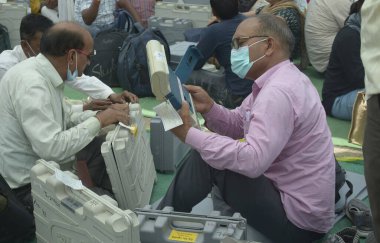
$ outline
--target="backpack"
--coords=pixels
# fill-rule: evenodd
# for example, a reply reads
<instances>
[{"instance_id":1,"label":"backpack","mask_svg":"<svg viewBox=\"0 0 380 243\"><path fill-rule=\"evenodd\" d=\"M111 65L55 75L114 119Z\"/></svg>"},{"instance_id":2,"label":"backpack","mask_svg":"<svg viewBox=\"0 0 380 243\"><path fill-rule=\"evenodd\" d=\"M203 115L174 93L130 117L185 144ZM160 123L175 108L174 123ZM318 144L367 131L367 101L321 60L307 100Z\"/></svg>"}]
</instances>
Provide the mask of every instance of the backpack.
<instances>
[{"instance_id":1,"label":"backpack","mask_svg":"<svg viewBox=\"0 0 380 243\"><path fill-rule=\"evenodd\" d=\"M338 214L340 214L345 208L345 207L348 197L352 195L353 191L353 187L352 183L348 180L346 178L346 172L340 165L335 158L336 163L335 164L336 173L335 192L335 204L337 204L341 197L339 191L346 183L349 188L349 190L345 195L345 204L344 202L343 206L339 207L336 205L335 209L335 213Z\"/></svg>"},{"instance_id":2,"label":"backpack","mask_svg":"<svg viewBox=\"0 0 380 243\"><path fill-rule=\"evenodd\" d=\"M5 25L0 24L0 53L5 50L7 50L11 49L11 47L9 35L7 27L3 26Z\"/></svg>"},{"instance_id":3,"label":"backpack","mask_svg":"<svg viewBox=\"0 0 380 243\"><path fill-rule=\"evenodd\" d=\"M157 40L164 45L167 62L170 63L170 51L168 43L162 33L158 29L152 28L145 29L137 22L134 26L136 33L129 35L125 40L121 49L118 61L118 69L117 73L120 86L125 90L127 90L141 97L153 96L151 88L147 59L146 49L146 45L149 40Z\"/></svg>"},{"instance_id":4,"label":"backpack","mask_svg":"<svg viewBox=\"0 0 380 243\"><path fill-rule=\"evenodd\" d=\"M90 65L85 69L84 73L89 76L94 76L100 79L104 83L112 87L119 86L117 75L117 65L119 53L122 46L123 42L129 33L125 31L120 31L117 29L112 28L112 29L105 30L98 33L94 39L94 50L96 50L96 54L91 59Z\"/></svg>"}]
</instances>

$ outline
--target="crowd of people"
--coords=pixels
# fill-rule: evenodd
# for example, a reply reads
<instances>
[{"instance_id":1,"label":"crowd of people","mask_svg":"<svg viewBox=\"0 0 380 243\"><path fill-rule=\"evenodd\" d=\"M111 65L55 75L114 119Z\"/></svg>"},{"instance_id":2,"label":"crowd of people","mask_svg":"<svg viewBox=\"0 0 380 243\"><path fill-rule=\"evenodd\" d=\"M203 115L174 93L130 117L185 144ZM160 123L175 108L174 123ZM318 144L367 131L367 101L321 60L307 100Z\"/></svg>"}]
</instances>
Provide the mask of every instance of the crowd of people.
<instances>
[{"instance_id":1,"label":"crowd of people","mask_svg":"<svg viewBox=\"0 0 380 243\"><path fill-rule=\"evenodd\" d=\"M366 179L373 218L375 236L380 239L379 165L380 101L377 63L380 53L376 41L376 27L380 22L380 3L374 0L297 1L291 0L244 1L240 0L210 0L213 18L209 25L201 30L197 48L202 55L195 68L199 69L213 57L225 70L225 96L220 105L200 87L191 85L184 86L192 95L196 110L203 115L208 132L193 127L188 104L184 101L179 112L183 124L170 131L193 149L182 164L158 207L172 206L175 210L188 212L216 187L220 197L233 211L240 212L252 226L273 242L312 242L322 238L333 226L335 215L335 159L331 133L328 126L326 115L350 121L357 92L365 90L368 101L368 117L363 149ZM112 27L115 20L114 13L116 9L126 10L134 20L147 28L147 19L154 14L155 1L121 0L69 0L72 14L63 14L68 21L61 21L59 0L47 0L41 5L39 1L30 1L32 13L22 19L20 29L21 44L0 53L0 124L0 174L28 214L33 212L29 171L38 159L53 160L61 163L75 159L78 174L84 184L100 194L112 195L112 189L100 151L100 146L104 139L99 133L101 128L120 122L129 124L128 102L138 102L138 97L127 91L117 94L100 80L82 73L95 53L93 38L101 31ZM64 96L65 84L92 97L92 101L79 106L71 104ZM33 222L23 222L27 229L8 226L0 230L0 239L14 235L32 237L34 230ZM324 77L322 100L310 79L301 71L311 65ZM0 210L4 208L4 197L0 190Z\"/></svg>"}]
</instances>

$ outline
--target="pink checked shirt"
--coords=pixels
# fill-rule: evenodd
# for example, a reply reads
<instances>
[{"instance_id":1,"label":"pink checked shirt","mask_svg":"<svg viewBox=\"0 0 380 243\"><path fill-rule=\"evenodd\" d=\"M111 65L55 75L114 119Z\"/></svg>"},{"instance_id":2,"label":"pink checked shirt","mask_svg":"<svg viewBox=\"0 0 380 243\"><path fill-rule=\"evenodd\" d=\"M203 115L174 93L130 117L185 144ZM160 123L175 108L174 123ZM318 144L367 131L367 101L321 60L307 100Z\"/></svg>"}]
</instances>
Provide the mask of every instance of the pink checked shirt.
<instances>
[{"instance_id":1,"label":"pink checked shirt","mask_svg":"<svg viewBox=\"0 0 380 243\"><path fill-rule=\"evenodd\" d=\"M279 190L284 208L288 218L297 227L307 230L324 233L332 227L334 216L335 177L335 164L331 134L326 121L325 112L321 104L319 96L311 81L289 61L283 61L270 69L255 81L252 87L252 92L244 101L241 106L232 111L214 103L212 108L205 116L207 127L217 133L203 132L192 127L186 137L186 142L199 152L204 160L211 166L220 170L226 169L254 178L263 174L272 181L275 187ZM245 137L245 142L241 142L236 139Z\"/></svg>"}]
</instances>

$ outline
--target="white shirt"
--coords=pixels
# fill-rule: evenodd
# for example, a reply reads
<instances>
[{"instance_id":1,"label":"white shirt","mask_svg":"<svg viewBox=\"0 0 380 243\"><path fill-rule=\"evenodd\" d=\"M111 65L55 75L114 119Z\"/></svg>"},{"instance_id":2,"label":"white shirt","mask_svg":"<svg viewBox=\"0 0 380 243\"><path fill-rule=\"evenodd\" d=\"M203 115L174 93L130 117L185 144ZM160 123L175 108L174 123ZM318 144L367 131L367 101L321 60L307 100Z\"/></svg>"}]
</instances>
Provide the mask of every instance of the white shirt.
<instances>
[{"instance_id":1,"label":"white shirt","mask_svg":"<svg viewBox=\"0 0 380 243\"><path fill-rule=\"evenodd\" d=\"M319 72L323 72L326 70L331 52L332 44L338 31L344 26L344 22L349 14L349 10L353 0L311 0L307 8L305 23L305 41L309 59L314 68Z\"/></svg>"},{"instance_id":2,"label":"white shirt","mask_svg":"<svg viewBox=\"0 0 380 243\"><path fill-rule=\"evenodd\" d=\"M71 87L82 92L95 99L107 99L110 95L114 93L112 89L97 78L93 76L82 75L82 76L73 81L68 81L64 82ZM23 61L27 59L27 58L22 49L21 45L16 45L13 50L9 50L3 51L0 55L0 82L6 71L18 63ZM83 106L80 107L79 110L83 109Z\"/></svg>"},{"instance_id":3,"label":"white shirt","mask_svg":"<svg viewBox=\"0 0 380 243\"><path fill-rule=\"evenodd\" d=\"M379 67L380 59L380 48L378 43L380 36L379 28L380 22L380 2L377 0L366 0L363 5L361 9L361 17L362 21L361 34L361 58L364 66L365 72L365 80L366 98L368 98L372 95L379 94L380 92L380 71Z\"/></svg>"},{"instance_id":4,"label":"white shirt","mask_svg":"<svg viewBox=\"0 0 380 243\"><path fill-rule=\"evenodd\" d=\"M89 111L76 113L71 110L63 100L64 83L52 64L41 53L36 57L32 57L12 67L4 76L0 85L0 125L0 172L11 188L18 188L30 182L30 170L37 159L53 160L59 163L70 158L90 143L100 130L100 122L94 116L97 112Z\"/></svg>"},{"instance_id":5,"label":"white shirt","mask_svg":"<svg viewBox=\"0 0 380 243\"><path fill-rule=\"evenodd\" d=\"M113 13L115 9L116 0L101 0L100 3L98 13L96 17L96 18L91 25L95 25L102 26L110 24L114 22L114 17ZM92 3L92 0L76 0L74 9L75 19L78 22L84 25L86 25L85 24L82 17L82 11L90 7Z\"/></svg>"}]
</instances>

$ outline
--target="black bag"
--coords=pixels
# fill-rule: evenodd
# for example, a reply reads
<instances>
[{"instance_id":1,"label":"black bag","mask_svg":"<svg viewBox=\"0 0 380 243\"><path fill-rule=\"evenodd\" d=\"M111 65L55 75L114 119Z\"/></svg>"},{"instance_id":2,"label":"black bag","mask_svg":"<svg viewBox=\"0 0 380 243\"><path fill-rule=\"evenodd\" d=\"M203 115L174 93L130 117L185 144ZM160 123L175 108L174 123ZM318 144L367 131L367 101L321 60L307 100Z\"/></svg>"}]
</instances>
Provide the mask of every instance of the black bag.
<instances>
[{"instance_id":1,"label":"black bag","mask_svg":"<svg viewBox=\"0 0 380 243\"><path fill-rule=\"evenodd\" d=\"M0 198L2 205L6 204L4 208L0 212L0 242L24 242L29 241L33 239L35 235L35 230L34 217L19 200L15 195L7 183L0 174Z\"/></svg>"},{"instance_id":2,"label":"black bag","mask_svg":"<svg viewBox=\"0 0 380 243\"><path fill-rule=\"evenodd\" d=\"M119 86L117 75L118 57L123 43L125 39L129 33L126 31L120 31L117 29L110 29L98 33L94 39L94 50L96 51L96 55L92 57L90 65L85 69L84 73L87 75L96 77L109 86L116 87L114 86Z\"/></svg>"},{"instance_id":3,"label":"black bag","mask_svg":"<svg viewBox=\"0 0 380 243\"><path fill-rule=\"evenodd\" d=\"M135 94L140 97L153 96L151 88L148 67L146 49L146 45L149 40L157 40L164 45L167 62L170 63L170 51L168 43L162 33L157 29L152 28L144 29L138 22L134 26L136 30L136 34L130 34L125 40L121 49L118 62L118 70L117 72L120 85L124 90L127 90Z\"/></svg>"},{"instance_id":4,"label":"black bag","mask_svg":"<svg viewBox=\"0 0 380 243\"><path fill-rule=\"evenodd\" d=\"M339 191L346 183L349 188L349 190L345 195L345 202L343 206L339 207L338 208L336 204L335 210L335 213L339 214L340 213L345 209L345 206L347 202L348 197L352 195L353 191L353 187L352 183L348 180L346 178L346 172L340 165L335 158L336 164L335 162L336 170L336 174L335 193L335 203L337 203L340 199L340 195Z\"/></svg>"},{"instance_id":5,"label":"black bag","mask_svg":"<svg viewBox=\"0 0 380 243\"><path fill-rule=\"evenodd\" d=\"M11 47L9 35L7 28L4 25L0 24L0 53L5 50L7 50L11 49Z\"/></svg>"}]
</instances>

